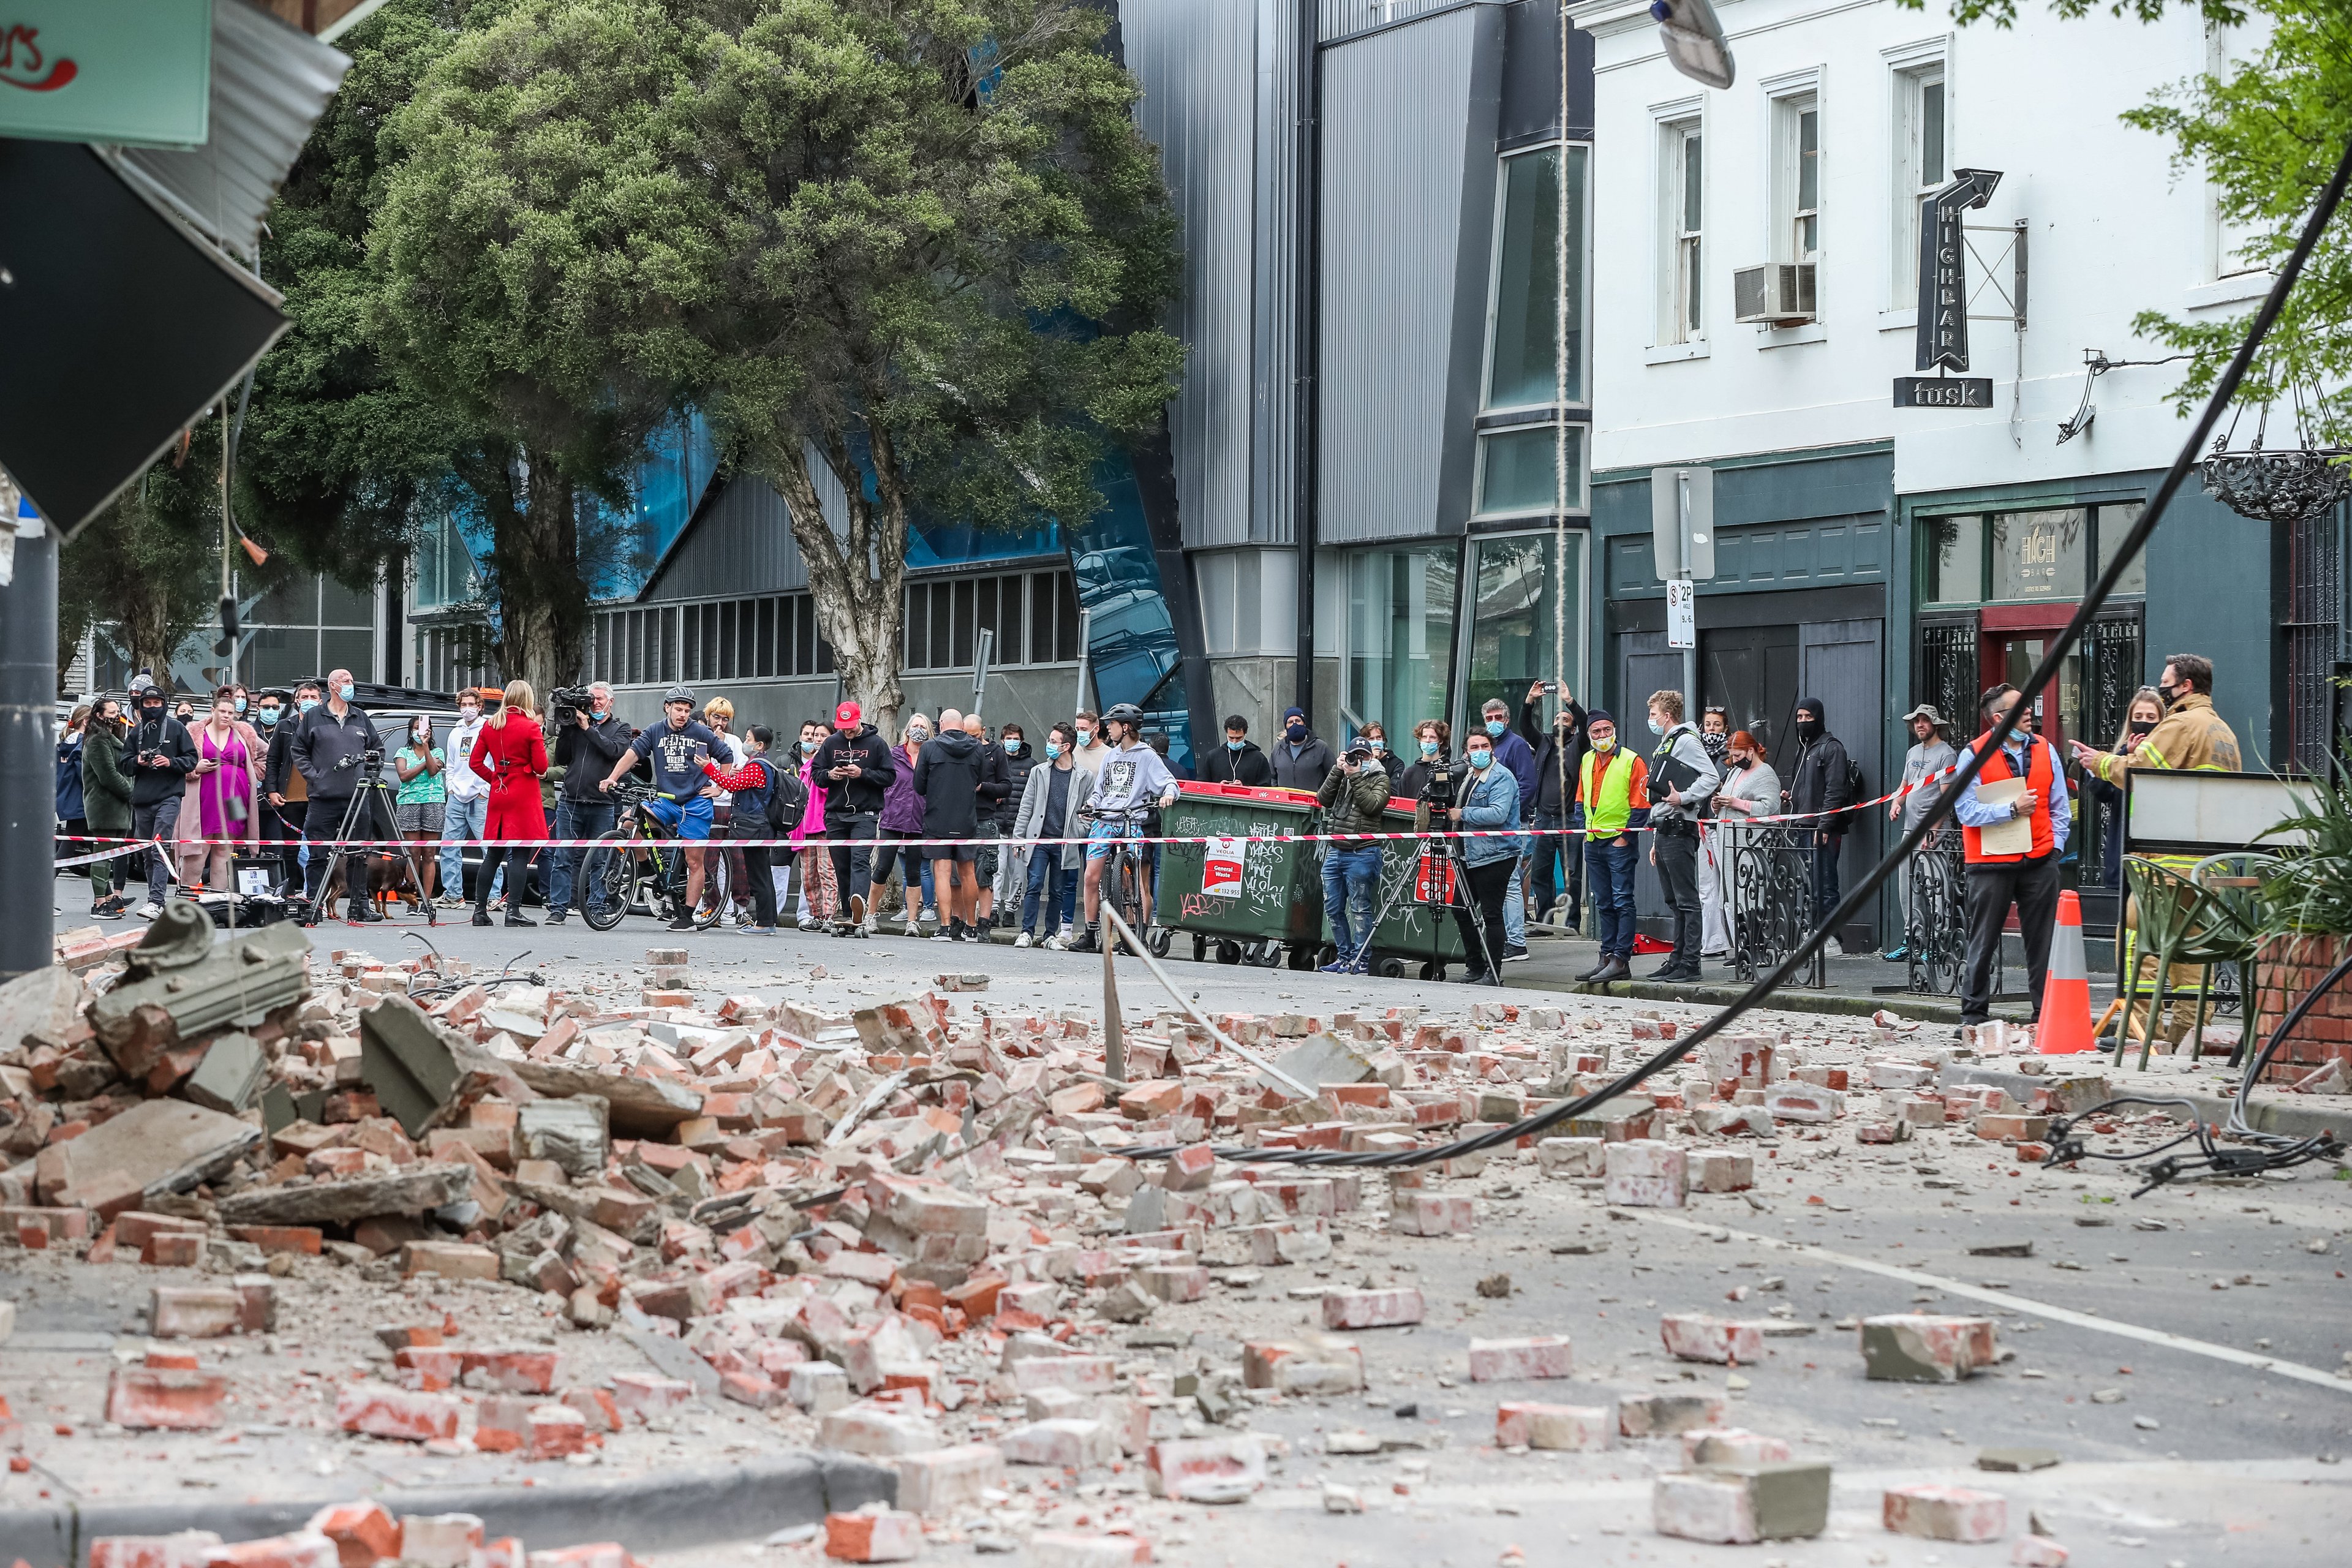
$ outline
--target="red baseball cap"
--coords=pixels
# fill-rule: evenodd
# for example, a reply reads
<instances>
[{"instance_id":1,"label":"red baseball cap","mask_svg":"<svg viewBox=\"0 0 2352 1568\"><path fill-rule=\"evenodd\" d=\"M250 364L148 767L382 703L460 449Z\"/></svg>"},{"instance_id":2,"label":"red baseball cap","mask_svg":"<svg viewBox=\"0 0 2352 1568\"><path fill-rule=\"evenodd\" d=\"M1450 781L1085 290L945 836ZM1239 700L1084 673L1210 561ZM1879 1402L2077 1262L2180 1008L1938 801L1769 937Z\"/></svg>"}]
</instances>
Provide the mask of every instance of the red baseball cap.
<instances>
[{"instance_id":1,"label":"red baseball cap","mask_svg":"<svg viewBox=\"0 0 2352 1568\"><path fill-rule=\"evenodd\" d=\"M836 726L845 726L858 724L862 718L862 710L858 703L854 700L845 700L838 705L835 713Z\"/></svg>"}]
</instances>

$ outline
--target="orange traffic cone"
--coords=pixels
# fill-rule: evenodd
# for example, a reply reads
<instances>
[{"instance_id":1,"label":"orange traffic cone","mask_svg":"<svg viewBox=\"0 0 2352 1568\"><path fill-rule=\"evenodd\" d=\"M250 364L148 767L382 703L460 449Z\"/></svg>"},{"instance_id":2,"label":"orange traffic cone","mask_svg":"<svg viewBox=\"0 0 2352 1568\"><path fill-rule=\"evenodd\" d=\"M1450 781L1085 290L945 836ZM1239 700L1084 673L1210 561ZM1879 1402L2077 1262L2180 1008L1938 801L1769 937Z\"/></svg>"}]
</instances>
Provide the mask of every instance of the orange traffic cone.
<instances>
[{"instance_id":1,"label":"orange traffic cone","mask_svg":"<svg viewBox=\"0 0 2352 1568\"><path fill-rule=\"evenodd\" d=\"M2078 895L2072 890L2061 891L2048 969L2036 1034L2039 1055L2075 1054L2095 1048L2090 1013L2087 965Z\"/></svg>"}]
</instances>

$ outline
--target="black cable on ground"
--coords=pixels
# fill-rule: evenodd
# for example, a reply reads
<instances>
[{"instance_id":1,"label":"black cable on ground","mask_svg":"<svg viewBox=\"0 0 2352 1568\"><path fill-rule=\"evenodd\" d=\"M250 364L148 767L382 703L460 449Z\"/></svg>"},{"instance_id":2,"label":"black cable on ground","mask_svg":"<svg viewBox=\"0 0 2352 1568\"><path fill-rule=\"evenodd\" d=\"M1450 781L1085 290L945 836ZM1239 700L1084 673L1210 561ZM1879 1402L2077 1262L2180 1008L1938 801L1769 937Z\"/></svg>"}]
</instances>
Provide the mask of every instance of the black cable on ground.
<instances>
[{"instance_id":1,"label":"black cable on ground","mask_svg":"<svg viewBox=\"0 0 2352 1568\"><path fill-rule=\"evenodd\" d=\"M2258 348L2275 322L2309 256L2352 182L2352 142L2348 144L2237 352L2229 363L2155 494L2066 626L2050 647L2011 708L1925 816L1788 957L1721 1011L1612 1082L1581 1096L1561 1101L1528 1119L1436 1147L1391 1152L1218 1147L1218 1157L1247 1163L1394 1168L1414 1166L1475 1153L1546 1131L1563 1121L1580 1118L1669 1067L1766 1001L1811 961L1828 941L1906 861L1952 810L1959 796L2055 679L2064 659L2136 560L2195 465L2214 426L2235 395ZM1177 1151L1171 1146L1123 1152L1131 1159L1165 1158Z\"/></svg>"}]
</instances>

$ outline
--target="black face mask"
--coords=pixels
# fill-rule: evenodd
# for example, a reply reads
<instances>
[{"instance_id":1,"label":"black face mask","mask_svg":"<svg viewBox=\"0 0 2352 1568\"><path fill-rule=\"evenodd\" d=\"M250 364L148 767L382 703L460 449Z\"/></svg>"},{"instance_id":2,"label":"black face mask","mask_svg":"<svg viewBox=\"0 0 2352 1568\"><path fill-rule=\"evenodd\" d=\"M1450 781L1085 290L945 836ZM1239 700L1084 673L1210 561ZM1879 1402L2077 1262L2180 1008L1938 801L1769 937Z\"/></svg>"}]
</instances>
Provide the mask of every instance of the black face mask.
<instances>
[{"instance_id":1,"label":"black face mask","mask_svg":"<svg viewBox=\"0 0 2352 1568\"><path fill-rule=\"evenodd\" d=\"M2159 685L2156 689L2168 708L2177 700L2182 690L2182 687Z\"/></svg>"},{"instance_id":2,"label":"black face mask","mask_svg":"<svg viewBox=\"0 0 2352 1568\"><path fill-rule=\"evenodd\" d=\"M1820 739L1824 732L1824 724L1822 719L1809 715L1800 715L1795 721L1796 732L1800 738L1810 742Z\"/></svg>"},{"instance_id":3,"label":"black face mask","mask_svg":"<svg viewBox=\"0 0 2352 1568\"><path fill-rule=\"evenodd\" d=\"M2152 721L2132 720L2128 725L2128 732L2135 736L2144 736L2151 733L2156 727L2157 721Z\"/></svg>"}]
</instances>

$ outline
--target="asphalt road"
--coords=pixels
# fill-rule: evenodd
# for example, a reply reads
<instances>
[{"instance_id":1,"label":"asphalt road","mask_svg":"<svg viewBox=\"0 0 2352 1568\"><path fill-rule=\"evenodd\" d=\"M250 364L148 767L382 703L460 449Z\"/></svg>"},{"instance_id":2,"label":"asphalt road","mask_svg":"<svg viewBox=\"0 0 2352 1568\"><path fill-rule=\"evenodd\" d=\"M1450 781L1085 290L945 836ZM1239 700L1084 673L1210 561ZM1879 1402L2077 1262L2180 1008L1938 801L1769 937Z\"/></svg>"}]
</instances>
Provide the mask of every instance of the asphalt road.
<instances>
[{"instance_id":1,"label":"asphalt road","mask_svg":"<svg viewBox=\"0 0 2352 1568\"><path fill-rule=\"evenodd\" d=\"M1150 1327L1190 1335L1213 1363L1229 1365L1234 1341L1292 1330L1316 1308L1288 1297L1294 1286L1419 1283L1431 1306L1420 1328L1360 1333L1372 1382L1363 1401L1298 1402L1251 1412L1257 1428L1287 1436L1294 1451L1255 1502L1142 1526L1162 1563L1495 1564L1516 1544L1529 1563L1993 1563L2007 1552L1894 1538L1877 1527L1876 1489L1896 1479L1979 1484L2012 1499L2012 1536L2033 1511L2081 1564L2340 1564L2352 1559L2352 1381L2332 1375L2352 1351L2352 1173L2314 1165L2283 1177L2169 1188L2134 1200L2127 1169L2046 1173L1957 1131L1883 1150L1786 1130L1759 1157L1755 1194L1698 1198L1685 1212L1609 1211L1596 1193L1507 1161L1446 1186L1479 1198L1475 1236L1422 1240L1347 1225L1329 1263L1273 1269L1194 1305L1164 1308ZM1833 1459L1840 1478L1831 1535L1752 1551L1662 1540L1648 1528L1649 1475L1674 1463L1664 1444L1595 1455L1505 1455L1490 1447L1496 1402L1526 1397L1575 1405L1653 1387L1727 1391L1730 1421ZM1100 1006L1100 959L1006 947L726 931L688 939L698 992L787 994L830 1006L910 990L950 970L988 973L992 1004ZM634 985L646 949L677 941L646 921L619 930L323 926L316 941L392 958L414 949L409 931L478 965L547 964L573 981ZM1951 1387L1865 1382L1846 1320L1884 1311L1989 1310L2013 1360ZM1169 972L1210 1010L1358 1009L1412 1003L1453 1012L1475 997L1460 987L1179 962ZM1775 1309L1803 1334L1775 1338L1735 1393L1723 1369L1670 1363L1658 1348L1656 1316L1671 1310L1762 1318ZM1470 1338L1569 1333L1578 1373L1568 1384L1468 1384ZM1133 1473L1055 1496L1035 1520L1064 1525L1132 1503ZM1976 1453L1990 1447L2049 1447L2065 1462L2029 1477L1978 1473ZM1321 1429L1354 1425L1408 1446L1369 1458L1323 1455ZM1137 961L1121 959L1118 984L1130 1011L1169 1000ZM1370 1510L1345 1517L1322 1512L1324 1480L1357 1486ZM1576 1006L1643 1008L1696 1019L1697 1008L1575 997ZM664 1568L743 1558L740 1548L664 1556ZM1482 1298L1475 1281L1507 1272L1508 1295ZM78 924L79 889L60 901L60 924ZM1798 1032L1822 1020L1780 1015Z\"/></svg>"}]
</instances>

